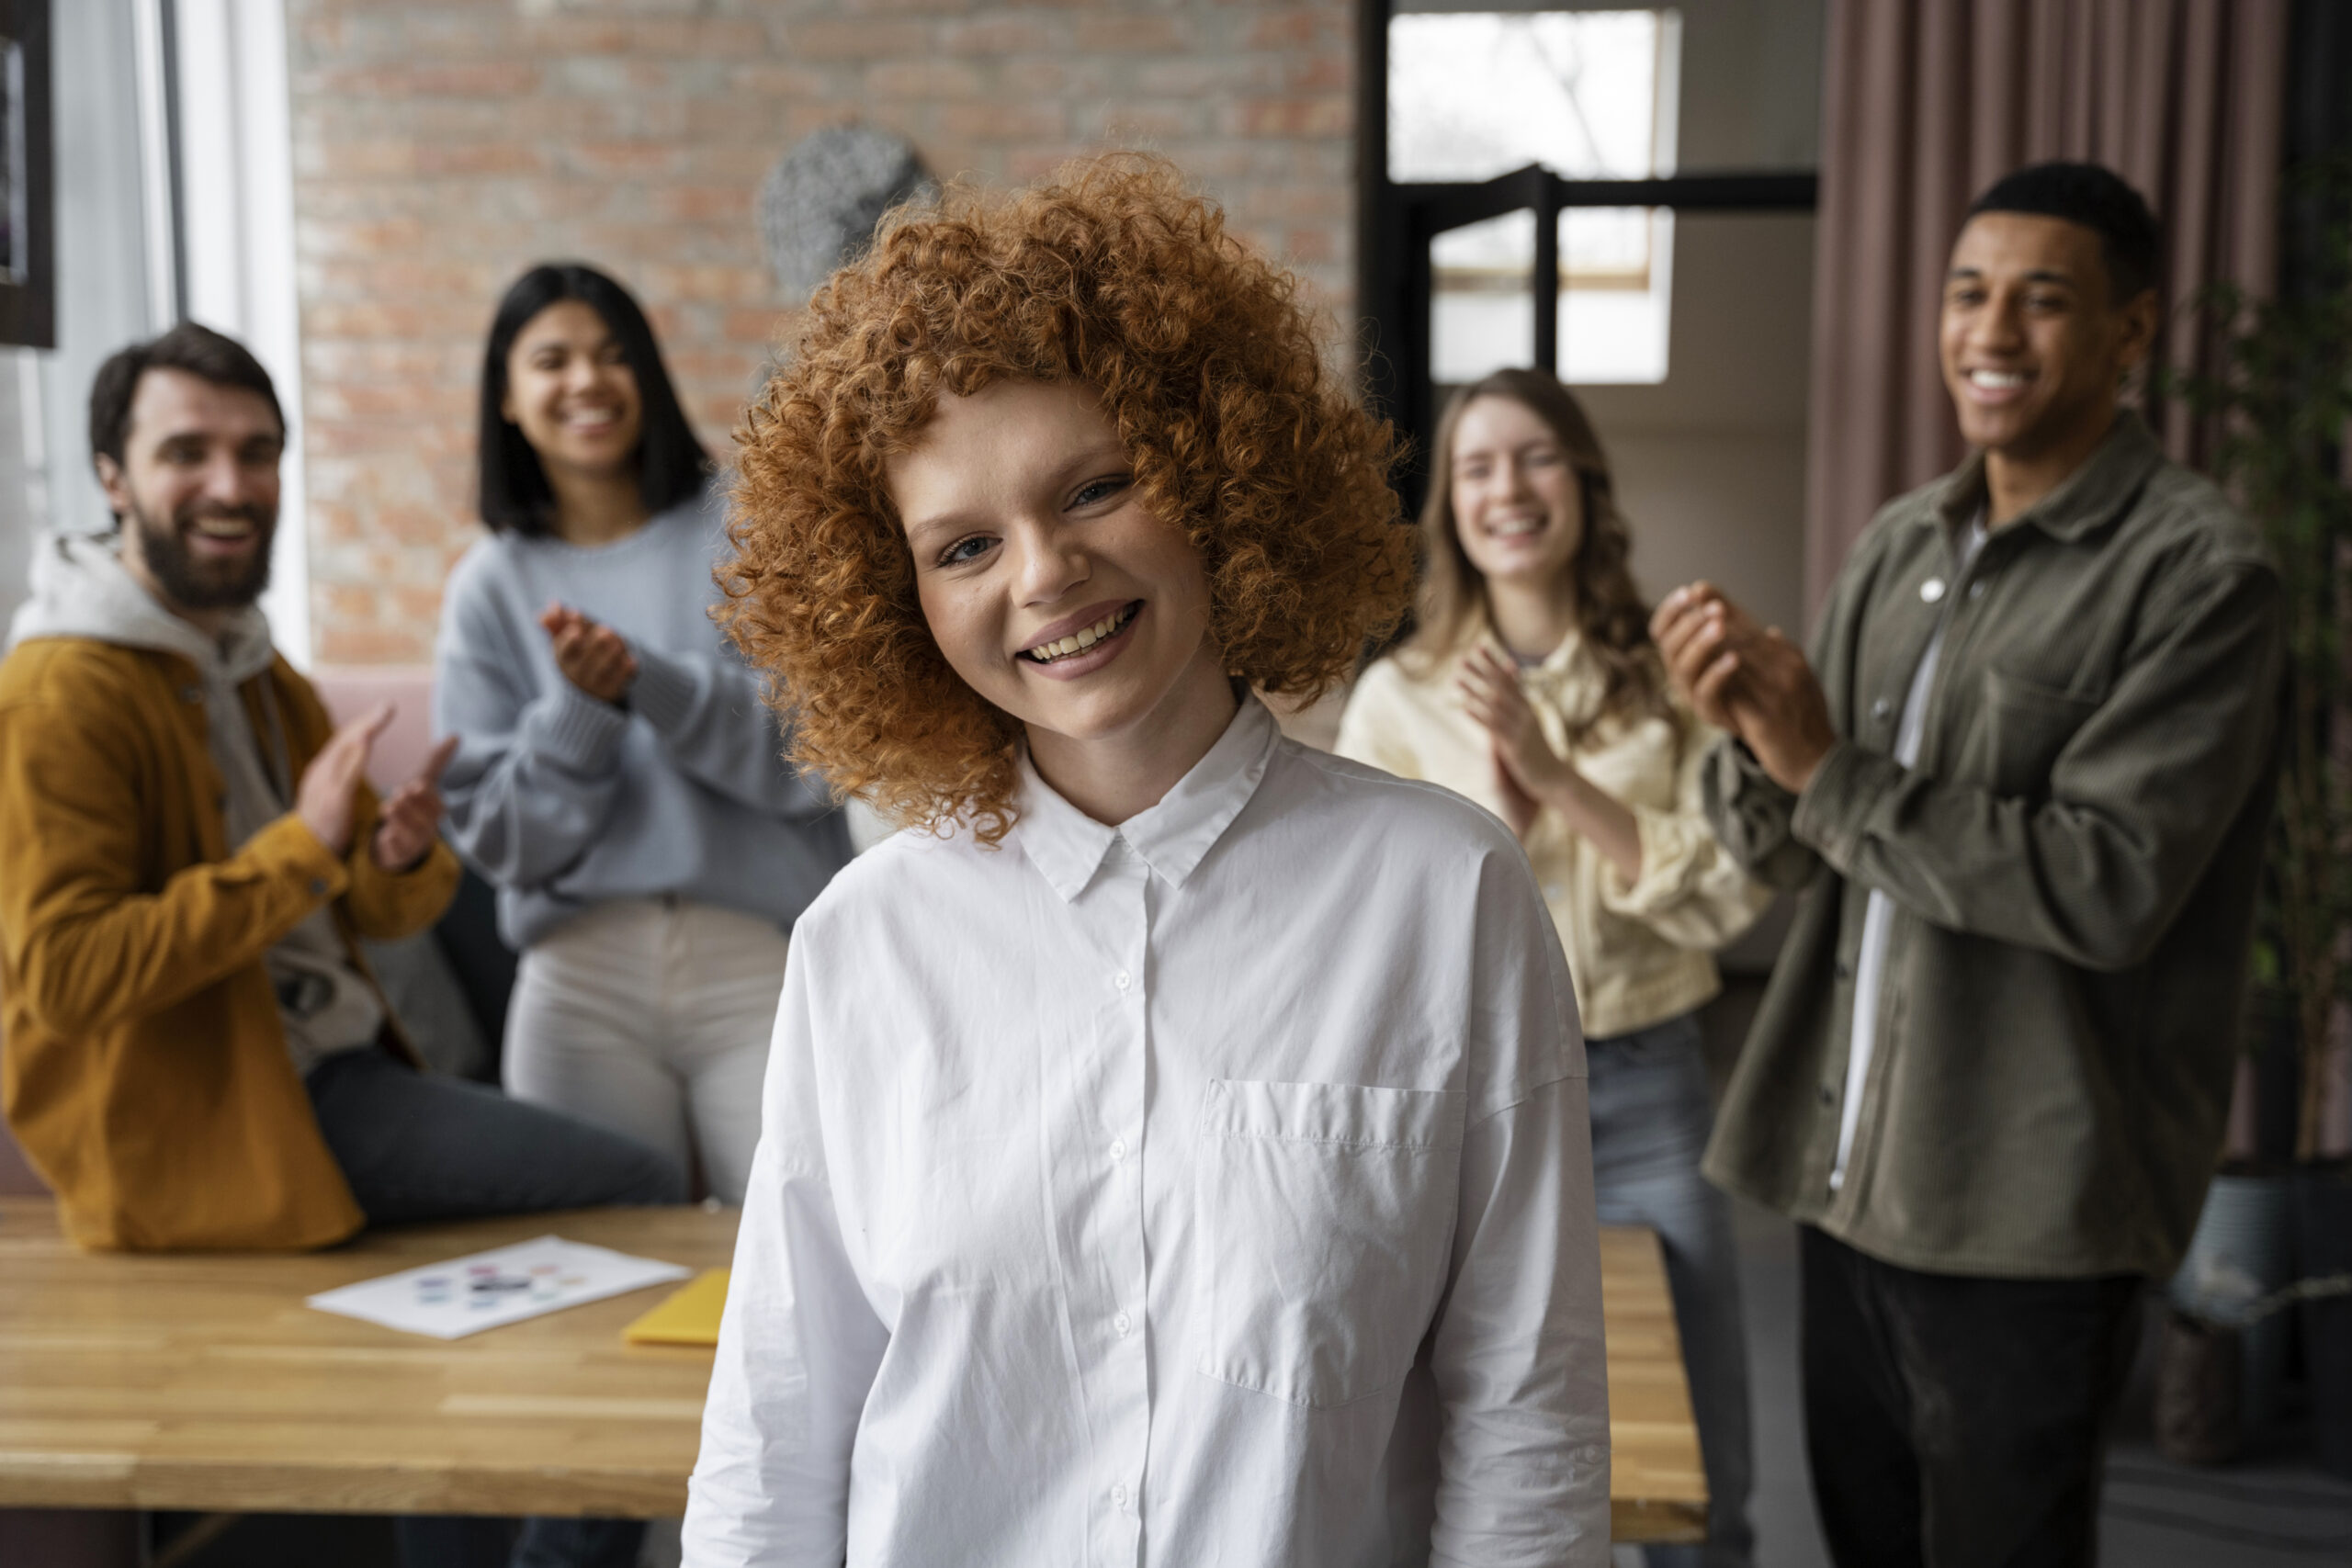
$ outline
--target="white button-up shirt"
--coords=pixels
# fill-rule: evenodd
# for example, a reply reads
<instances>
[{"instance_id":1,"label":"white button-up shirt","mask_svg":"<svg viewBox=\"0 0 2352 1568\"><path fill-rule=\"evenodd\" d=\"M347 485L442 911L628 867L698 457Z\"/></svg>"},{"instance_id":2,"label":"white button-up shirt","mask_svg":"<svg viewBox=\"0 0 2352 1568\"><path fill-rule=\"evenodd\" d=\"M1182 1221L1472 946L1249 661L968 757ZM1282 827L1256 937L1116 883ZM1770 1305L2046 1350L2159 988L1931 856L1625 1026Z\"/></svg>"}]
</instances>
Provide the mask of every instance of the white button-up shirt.
<instances>
[{"instance_id":1,"label":"white button-up shirt","mask_svg":"<svg viewBox=\"0 0 2352 1568\"><path fill-rule=\"evenodd\" d=\"M1017 824L1002 846L905 833L854 863L797 923L685 1531L688 1568L852 1564L1027 1567L1605 1564L1609 1527L1606 1388L1583 1051L1563 954L1523 855L1499 823L1453 795L1298 747L1249 698L1225 735L1162 802L1114 829L1085 818L1024 766Z\"/></svg>"}]
</instances>

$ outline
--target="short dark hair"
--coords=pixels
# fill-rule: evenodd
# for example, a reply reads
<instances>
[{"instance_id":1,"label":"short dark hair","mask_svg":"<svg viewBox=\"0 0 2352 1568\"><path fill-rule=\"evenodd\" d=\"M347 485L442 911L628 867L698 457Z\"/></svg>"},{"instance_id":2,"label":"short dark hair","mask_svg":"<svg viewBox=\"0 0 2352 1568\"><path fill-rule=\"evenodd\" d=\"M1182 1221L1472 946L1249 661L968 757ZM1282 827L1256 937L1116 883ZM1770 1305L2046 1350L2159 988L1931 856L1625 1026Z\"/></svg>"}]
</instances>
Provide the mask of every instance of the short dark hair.
<instances>
[{"instance_id":1,"label":"short dark hair","mask_svg":"<svg viewBox=\"0 0 2352 1568\"><path fill-rule=\"evenodd\" d=\"M287 424L269 374L244 346L233 339L192 321L182 321L155 338L123 348L104 361L95 377L89 400L89 441L93 457L103 456L123 465L133 402L141 378L151 370L178 370L209 382L252 391L267 402L283 435Z\"/></svg>"},{"instance_id":2,"label":"short dark hair","mask_svg":"<svg viewBox=\"0 0 2352 1568\"><path fill-rule=\"evenodd\" d=\"M2088 228L2098 235L2113 305L2127 302L2156 285L2160 246L2158 223L2143 195L2113 171L2095 163L2048 162L2022 168L2005 175L1976 197L1966 214L1970 219L1985 212L2013 212L2054 217Z\"/></svg>"},{"instance_id":3,"label":"short dark hair","mask_svg":"<svg viewBox=\"0 0 2352 1568\"><path fill-rule=\"evenodd\" d=\"M555 498L536 452L518 426L502 412L508 389L507 361L515 338L530 321L554 303L575 299L587 304L602 318L636 379L642 414L638 457L639 493L650 512L661 513L697 493L709 471L710 460L684 417L647 318L627 288L602 272L581 263L536 265L510 287L497 307L485 349L480 411L478 506L483 523L493 531L530 536L544 533L551 524Z\"/></svg>"}]
</instances>

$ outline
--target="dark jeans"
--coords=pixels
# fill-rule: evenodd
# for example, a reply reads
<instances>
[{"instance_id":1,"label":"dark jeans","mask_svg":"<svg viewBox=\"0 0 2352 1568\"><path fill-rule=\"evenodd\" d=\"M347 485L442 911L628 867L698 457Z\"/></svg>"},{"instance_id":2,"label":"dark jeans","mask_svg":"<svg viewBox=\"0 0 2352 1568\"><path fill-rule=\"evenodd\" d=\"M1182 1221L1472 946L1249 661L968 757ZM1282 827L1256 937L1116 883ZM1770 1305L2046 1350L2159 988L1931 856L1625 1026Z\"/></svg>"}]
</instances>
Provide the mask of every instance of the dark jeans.
<instances>
[{"instance_id":1,"label":"dark jeans","mask_svg":"<svg viewBox=\"0 0 2352 1568\"><path fill-rule=\"evenodd\" d=\"M1863 1255L1811 1226L1800 1226L1804 1420L1815 1498L1832 1560L1842 1568L2086 1568L2095 1562L2103 1427L2123 1383L2136 1343L2142 1280L2136 1276L2048 1280L1936 1275L1903 1269Z\"/></svg>"},{"instance_id":2,"label":"dark jeans","mask_svg":"<svg viewBox=\"0 0 2352 1568\"><path fill-rule=\"evenodd\" d=\"M416 1072L379 1049L360 1049L328 1056L312 1068L305 1081L324 1138L370 1224L461 1218L613 1204L662 1204L685 1201L687 1177L676 1161L633 1140L461 1079ZM506 1522L492 1518L416 1517L399 1524L402 1559L417 1568L633 1568L644 1531L642 1521L541 1517L524 1520L517 1540Z\"/></svg>"}]
</instances>

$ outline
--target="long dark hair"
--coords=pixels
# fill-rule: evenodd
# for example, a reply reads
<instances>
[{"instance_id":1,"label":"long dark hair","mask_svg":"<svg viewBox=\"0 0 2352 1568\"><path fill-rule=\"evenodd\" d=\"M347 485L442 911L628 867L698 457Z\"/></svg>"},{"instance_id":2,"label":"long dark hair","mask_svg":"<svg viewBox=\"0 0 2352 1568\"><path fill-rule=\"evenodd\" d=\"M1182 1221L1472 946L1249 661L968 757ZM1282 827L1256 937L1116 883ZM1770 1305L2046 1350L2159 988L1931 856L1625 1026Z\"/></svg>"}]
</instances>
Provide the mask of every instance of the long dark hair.
<instances>
[{"instance_id":1,"label":"long dark hair","mask_svg":"<svg viewBox=\"0 0 2352 1568\"><path fill-rule=\"evenodd\" d=\"M682 411L648 320L631 294L613 278L582 263L535 265L507 289L493 317L484 355L480 411L478 505L483 523L493 531L532 536L547 532L553 520L555 497L537 457L520 428L501 412L508 389L507 361L514 340L527 323L550 305L575 299L590 306L602 318L635 378L642 408L639 443L636 456L640 496L650 513L663 512L697 493L711 465Z\"/></svg>"},{"instance_id":2,"label":"long dark hair","mask_svg":"<svg viewBox=\"0 0 2352 1568\"><path fill-rule=\"evenodd\" d=\"M1593 712L1567 716L1570 744L1585 742L1602 722L1668 712L1662 663L1648 634L1648 612L1629 572L1630 534L1614 501L1611 472L1597 434L1576 397L1554 375L1535 369L1511 368L1496 372L1455 392L1442 414L1432 449L1430 484L1420 520L1423 569L1416 631L1404 651L1414 667L1425 672L1462 650L1472 634L1473 613L1485 605L1485 578L1462 547L1451 499L1453 454L1457 427L1466 406L1480 397L1510 398L1535 414L1552 431L1577 479L1583 516L1582 540L1567 570L1572 573L1577 629L1605 676L1601 698Z\"/></svg>"}]
</instances>

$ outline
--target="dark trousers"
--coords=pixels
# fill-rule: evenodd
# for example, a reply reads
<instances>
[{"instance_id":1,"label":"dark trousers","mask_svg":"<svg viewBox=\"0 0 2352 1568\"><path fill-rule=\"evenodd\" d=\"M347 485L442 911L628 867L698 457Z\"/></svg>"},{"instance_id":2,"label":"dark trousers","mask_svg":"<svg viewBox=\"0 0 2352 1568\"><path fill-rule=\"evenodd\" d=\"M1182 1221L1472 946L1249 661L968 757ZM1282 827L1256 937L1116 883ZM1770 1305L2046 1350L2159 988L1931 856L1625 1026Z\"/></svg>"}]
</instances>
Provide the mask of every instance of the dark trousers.
<instances>
[{"instance_id":1,"label":"dark trousers","mask_svg":"<svg viewBox=\"0 0 2352 1568\"><path fill-rule=\"evenodd\" d=\"M1807 1442L1816 1504L1832 1559L1841 1568L2084 1568L2094 1564L2103 1428L2122 1385L2136 1342L2141 1278L2026 1280L1927 1274L1868 1258L1811 1226L1801 1226L1802 1357Z\"/></svg>"},{"instance_id":2,"label":"dark trousers","mask_svg":"<svg viewBox=\"0 0 2352 1568\"><path fill-rule=\"evenodd\" d=\"M305 1079L322 1134L370 1224L459 1218L600 1205L683 1203L688 1195L685 1173L671 1156L621 1135L460 1079L416 1072L380 1050L360 1049L328 1056ZM400 1520L401 1556L408 1568L633 1568L645 1526L635 1520L537 1517L522 1521L518 1534L495 1518L422 1517Z\"/></svg>"}]
</instances>

